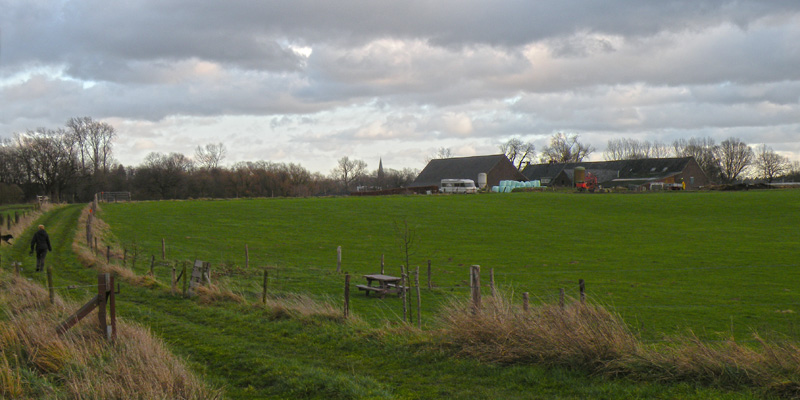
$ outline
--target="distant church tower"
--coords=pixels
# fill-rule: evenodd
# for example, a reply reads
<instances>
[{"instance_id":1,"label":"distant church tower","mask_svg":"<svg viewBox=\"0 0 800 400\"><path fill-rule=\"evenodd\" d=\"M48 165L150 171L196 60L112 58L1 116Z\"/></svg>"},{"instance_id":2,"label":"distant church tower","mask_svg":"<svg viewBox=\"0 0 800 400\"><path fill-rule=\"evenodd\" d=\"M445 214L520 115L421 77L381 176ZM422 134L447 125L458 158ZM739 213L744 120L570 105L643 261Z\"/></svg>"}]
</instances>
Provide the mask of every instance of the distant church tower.
<instances>
[{"instance_id":1,"label":"distant church tower","mask_svg":"<svg viewBox=\"0 0 800 400\"><path fill-rule=\"evenodd\" d=\"M383 158L379 159L379 166L377 172L377 186L382 187L383 189L385 176L382 164L382 159Z\"/></svg>"}]
</instances>

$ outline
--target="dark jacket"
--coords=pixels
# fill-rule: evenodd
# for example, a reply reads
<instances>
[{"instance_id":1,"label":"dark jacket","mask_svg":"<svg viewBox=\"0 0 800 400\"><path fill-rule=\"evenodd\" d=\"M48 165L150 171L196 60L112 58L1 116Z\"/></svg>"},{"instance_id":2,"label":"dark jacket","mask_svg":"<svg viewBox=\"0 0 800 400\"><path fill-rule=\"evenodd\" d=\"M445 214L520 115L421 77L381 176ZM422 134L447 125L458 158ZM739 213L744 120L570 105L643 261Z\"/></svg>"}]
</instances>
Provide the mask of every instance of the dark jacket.
<instances>
[{"instance_id":1,"label":"dark jacket","mask_svg":"<svg viewBox=\"0 0 800 400\"><path fill-rule=\"evenodd\" d=\"M49 236L44 229L39 229L34 235L31 242L31 251L37 250L37 252L46 251L52 251L51 242L50 244Z\"/></svg>"}]
</instances>

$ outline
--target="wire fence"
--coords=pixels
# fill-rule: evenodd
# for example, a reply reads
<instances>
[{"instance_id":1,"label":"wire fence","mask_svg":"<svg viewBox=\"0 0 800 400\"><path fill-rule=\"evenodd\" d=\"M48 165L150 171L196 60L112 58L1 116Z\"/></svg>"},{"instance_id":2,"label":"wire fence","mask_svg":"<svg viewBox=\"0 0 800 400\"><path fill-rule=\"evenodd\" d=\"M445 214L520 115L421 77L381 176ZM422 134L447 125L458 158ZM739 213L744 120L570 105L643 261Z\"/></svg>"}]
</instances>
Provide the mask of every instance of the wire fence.
<instances>
[{"instance_id":1,"label":"wire fence","mask_svg":"<svg viewBox=\"0 0 800 400\"><path fill-rule=\"evenodd\" d=\"M668 311L673 312L699 311L703 313L715 309L735 311L774 308L779 312L793 313L792 308L800 308L800 297L787 293L773 301L762 298L721 298L717 289L695 287L693 292L670 285L680 281L681 274L694 273L707 275L717 272L755 271L782 274L797 268L800 264L718 265L667 265L617 269L611 268L580 266L576 263L569 266L562 264L534 266L516 266L482 267L482 291L489 291L490 273L494 276L494 290L516 302L521 302L521 293L527 293L532 304L556 303L562 300L574 301L582 296L578 288L578 278L587 278L585 300L625 313ZM305 293L334 300L342 293L343 277L336 270L340 260L335 259L335 247L331 247L331 259L322 266L297 262L301 254L276 263L268 251L258 246L215 244L213 249L198 249L197 244L182 245L187 241L159 242L156 249L152 239L145 245L129 242L123 246L134 246L128 250L118 249L110 255L120 264L123 257L125 266L135 265L134 270L147 271L152 263L157 276L168 277L172 267L192 266L191 260L215 254L212 270L213 280L225 279L233 290L248 298L259 298L262 293L262 273L267 269L270 294ZM441 262L429 268L432 274L430 290L424 278L428 272L425 263L420 264L420 285L423 292L422 298L427 314L444 304L437 296L468 296L471 290L468 265ZM402 313L398 302L384 300L365 303L361 300L359 307L366 307L372 318L400 319ZM375 257L375 261L364 261L363 256L345 263L344 271L376 272L383 257ZM729 293L754 282L735 282L722 293ZM383 265L387 274L399 275L401 266ZM213 238L191 237L201 243L214 242ZM779 282L763 281L759 284L781 286ZM106 249L96 249L101 256ZM639 296L633 305L632 296ZM710 291L718 297L708 297Z\"/></svg>"}]
</instances>

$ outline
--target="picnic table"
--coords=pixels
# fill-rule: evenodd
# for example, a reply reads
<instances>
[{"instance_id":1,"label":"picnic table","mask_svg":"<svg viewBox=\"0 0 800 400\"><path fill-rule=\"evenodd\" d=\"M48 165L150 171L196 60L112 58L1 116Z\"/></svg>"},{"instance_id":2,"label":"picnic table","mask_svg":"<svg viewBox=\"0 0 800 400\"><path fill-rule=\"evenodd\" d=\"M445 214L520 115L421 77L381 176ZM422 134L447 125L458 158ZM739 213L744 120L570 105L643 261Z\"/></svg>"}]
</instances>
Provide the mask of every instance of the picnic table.
<instances>
[{"instance_id":1,"label":"picnic table","mask_svg":"<svg viewBox=\"0 0 800 400\"><path fill-rule=\"evenodd\" d=\"M395 293L399 296L404 292L406 288L400 284L401 278L382 274L370 274L362 276L367 280L367 285L355 285L360 290L365 291L367 296L369 296L370 292L375 292L382 298L387 294L391 294Z\"/></svg>"}]
</instances>

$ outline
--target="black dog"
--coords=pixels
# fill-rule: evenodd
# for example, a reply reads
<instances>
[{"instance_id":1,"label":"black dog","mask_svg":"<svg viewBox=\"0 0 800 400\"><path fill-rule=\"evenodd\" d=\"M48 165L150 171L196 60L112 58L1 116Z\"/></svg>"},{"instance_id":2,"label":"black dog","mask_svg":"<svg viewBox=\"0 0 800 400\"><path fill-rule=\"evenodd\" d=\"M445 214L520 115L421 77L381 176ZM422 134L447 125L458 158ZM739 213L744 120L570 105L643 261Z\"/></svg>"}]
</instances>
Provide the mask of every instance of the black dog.
<instances>
[{"instance_id":1,"label":"black dog","mask_svg":"<svg viewBox=\"0 0 800 400\"><path fill-rule=\"evenodd\" d=\"M11 244L10 241L10 239L13 239L13 235L9 234L5 235L0 236L0 240L9 244Z\"/></svg>"}]
</instances>

